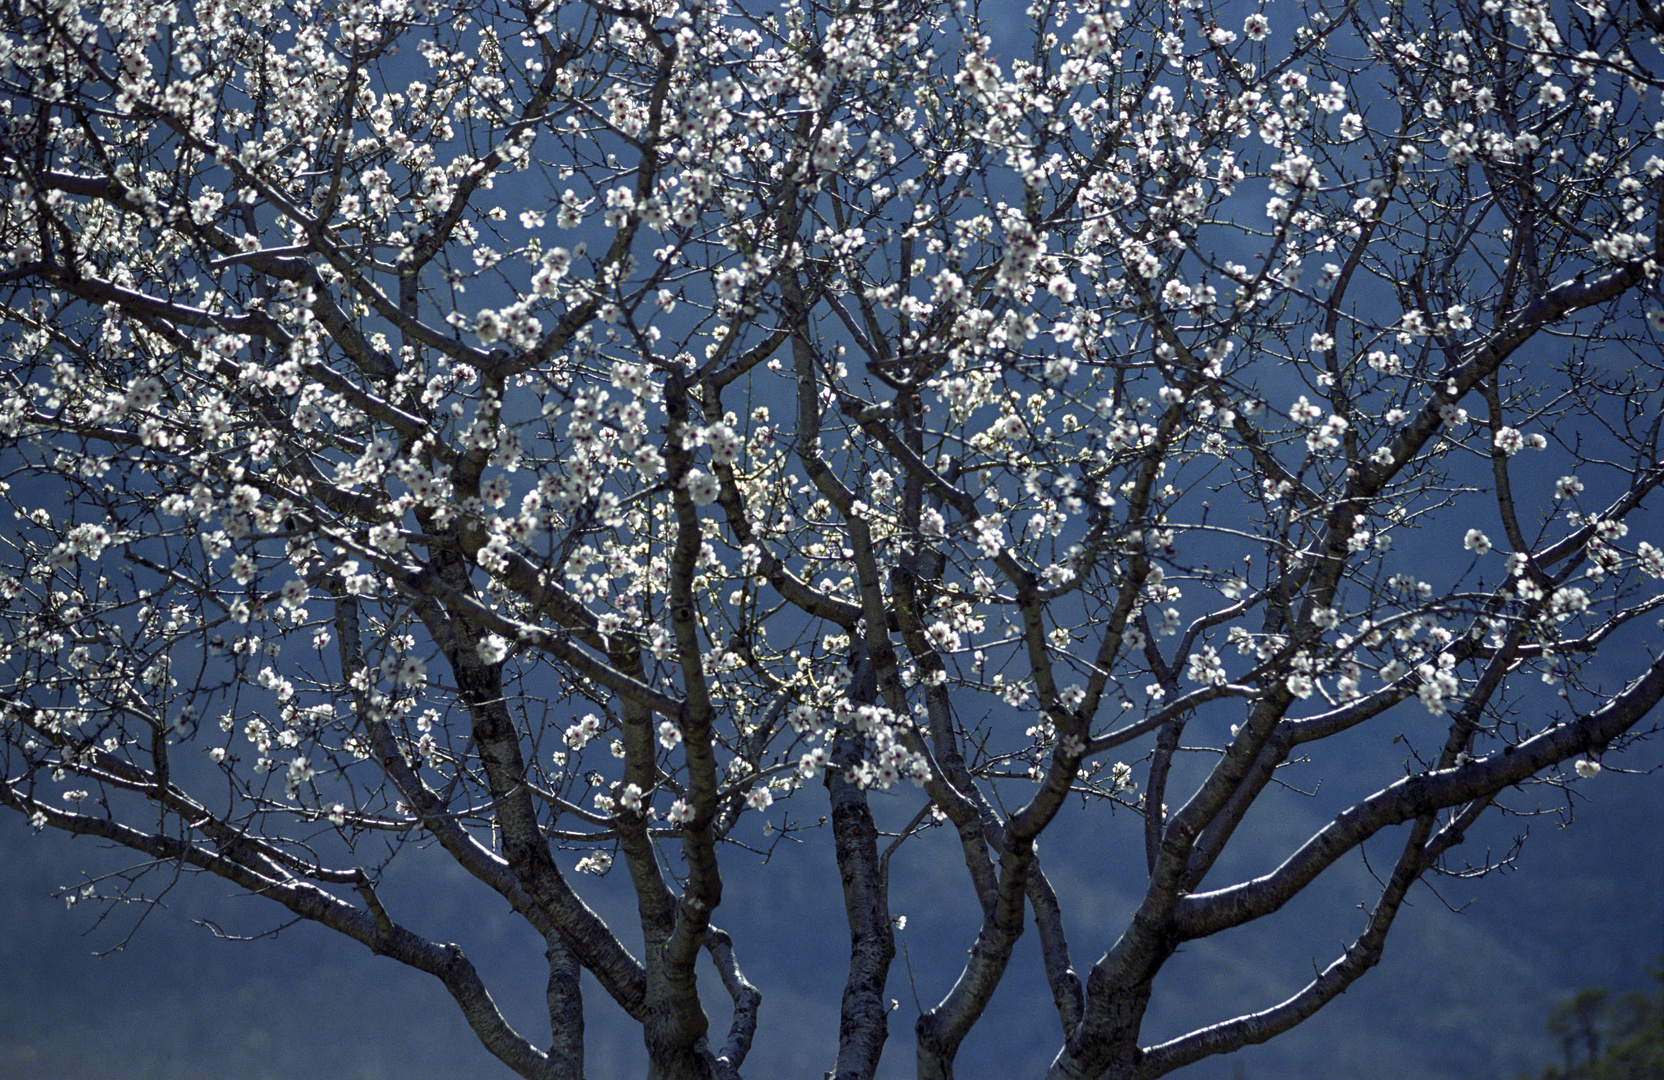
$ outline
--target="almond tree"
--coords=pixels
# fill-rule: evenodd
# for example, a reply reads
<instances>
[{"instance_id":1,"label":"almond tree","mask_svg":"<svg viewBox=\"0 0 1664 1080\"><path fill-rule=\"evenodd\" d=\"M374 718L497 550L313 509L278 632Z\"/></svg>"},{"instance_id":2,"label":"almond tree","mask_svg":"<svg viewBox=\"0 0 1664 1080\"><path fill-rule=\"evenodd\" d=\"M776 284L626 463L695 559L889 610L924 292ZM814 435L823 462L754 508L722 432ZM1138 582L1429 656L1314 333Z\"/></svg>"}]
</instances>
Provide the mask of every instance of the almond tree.
<instances>
[{"instance_id":1,"label":"almond tree","mask_svg":"<svg viewBox=\"0 0 1664 1080\"><path fill-rule=\"evenodd\" d=\"M910 1041L919 1077L946 1079L1032 921L1059 1023L1051 1078L1149 1078L1294 1028L1370 969L1418 880L1485 870L1456 849L1506 792L1590 776L1654 723L1664 662L1644 635L1664 601L1664 538L1630 530L1662 481L1659 268L1664 15L1646 2L1314 0L1301 6L1150 0L1035 4L501 0L444 7L431 0L18 0L0 37L5 499L0 802L34 824L133 848L161 880L210 873L441 981L489 1053L526 1078L583 1075L582 971L641 1029L652 1078L739 1077L765 1008L720 917L724 881L771 871L736 839L765 822L829 851L842 877L850 956L837 1029L816 1033L837 1078L873 1077L886 1042L895 932L887 889L931 833L951 837L982 920L964 928L962 971L932 984ZM1269 916L1367 841L1381 884L1349 944L1296 993L1150 1046L1140 1023L1164 964L1185 943ZM515 1030L461 946L428 939L377 891L386 864L411 844L437 846L521 915L546 944L548 1032ZM1060 816L1141 815L1143 898L1124 927L1074 923L1035 846ZM1247 810L1291 778L1327 777L1362 755L1380 770L1322 829L1245 881L1216 872ZM632 886L636 924L607 926L585 900L588 871ZM708 1016L699 980L726 988L732 1014Z\"/></svg>"}]
</instances>

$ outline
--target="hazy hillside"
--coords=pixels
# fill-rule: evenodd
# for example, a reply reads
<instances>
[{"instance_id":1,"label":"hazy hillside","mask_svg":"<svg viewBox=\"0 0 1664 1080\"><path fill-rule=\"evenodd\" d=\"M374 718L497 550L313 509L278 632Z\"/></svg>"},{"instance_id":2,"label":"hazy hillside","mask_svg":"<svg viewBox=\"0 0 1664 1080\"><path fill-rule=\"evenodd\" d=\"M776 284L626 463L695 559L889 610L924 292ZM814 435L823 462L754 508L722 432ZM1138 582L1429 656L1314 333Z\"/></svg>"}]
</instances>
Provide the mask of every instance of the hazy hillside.
<instances>
[{"instance_id":1,"label":"hazy hillside","mask_svg":"<svg viewBox=\"0 0 1664 1080\"><path fill-rule=\"evenodd\" d=\"M0 831L6 873L0 880L0 967L9 972L0 1019L0 1078L221 1080L231 1070L240 1077L488 1077L498 1075L436 985L306 926L269 941L219 942L189 920L209 918L236 933L270 928L264 906L184 882L122 951L100 961L88 953L117 944L137 913L123 910L96 928L90 909L67 910L47 894L108 853L55 837L35 838L9 819ZM1541 1027L1555 1001L1581 986L1642 986L1647 963L1664 951L1664 778L1605 775L1576 789L1592 797L1569 830L1549 819L1504 821L1504 828L1532 830L1516 873L1447 885L1445 899L1467 910L1455 915L1424 890L1401 920L1381 967L1332 1008L1286 1038L1189 1071L1191 1078L1306 1080L1481 1080L1539 1068L1558 1051ZM814 1040L759 1043L746 1073L761 1078L818 1077L825 1034L833 1029L844 947L829 860L783 854L795 872L768 875L771 892L753 892L740 877L724 901L724 923L759 927L796 947L742 957L774 1016L796 1014ZM1352 894L1369 872L1351 862L1257 935L1222 936L1176 958L1185 992L1156 998L1147 1029L1155 1039L1233 1011L1261 1007L1298 986L1323 948L1339 947ZM894 897L908 923L889 993L899 1001L891 1037L907 1038L914 1013L910 968L923 995L940 994L971 933L950 845L922 843L896 856L941 864L933 885ZM502 1003L514 1017L535 1025L540 973L505 967L537 949L497 907L471 908L459 870L435 862L431 888L409 884L403 903L420 905L427 929L467 937L483 967L507 980ZM1077 902L1070 933L1077 956L1086 957L1125 916L1139 867L1116 862L1136 855L1132 817L1123 815L1126 832L1055 838L1047 849L1058 888ZM995 1006L1020 1012L1034 1074L1050 1059L1056 1021L1028 950ZM635 1036L596 1001L588 1034L593 1046L617 1048L591 1072L594 1080L640 1076ZM1277 822L1251 822L1277 851L1312 826L1292 801ZM979 1070L974 1040L961 1058L963 1078L994 1080L995 1070ZM906 1055L896 1055L890 1076L905 1076Z\"/></svg>"}]
</instances>

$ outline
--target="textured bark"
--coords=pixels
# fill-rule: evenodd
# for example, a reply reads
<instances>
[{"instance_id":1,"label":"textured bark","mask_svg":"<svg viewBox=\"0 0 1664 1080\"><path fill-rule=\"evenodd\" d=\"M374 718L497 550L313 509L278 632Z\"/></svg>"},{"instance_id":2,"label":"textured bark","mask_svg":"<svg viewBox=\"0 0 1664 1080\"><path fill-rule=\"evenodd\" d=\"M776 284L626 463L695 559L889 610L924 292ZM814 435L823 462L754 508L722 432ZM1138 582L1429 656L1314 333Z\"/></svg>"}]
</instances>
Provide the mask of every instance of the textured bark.
<instances>
[{"instance_id":1,"label":"textured bark","mask_svg":"<svg viewBox=\"0 0 1664 1080\"><path fill-rule=\"evenodd\" d=\"M551 935L547 940L546 956L549 966L547 997L552 1039L548 1055L550 1080L584 1080L584 1018L580 977L582 969L573 953L557 935Z\"/></svg>"},{"instance_id":2,"label":"textured bark","mask_svg":"<svg viewBox=\"0 0 1664 1080\"><path fill-rule=\"evenodd\" d=\"M896 952L888 902L887 885L877 849L877 830L863 790L838 769L828 770L827 785L831 799L831 822L851 942L850 962L842 996L835 1080L872 1080L887 1038L888 1005L884 995L888 971ZM847 751L835 759L843 764L852 761Z\"/></svg>"}]
</instances>

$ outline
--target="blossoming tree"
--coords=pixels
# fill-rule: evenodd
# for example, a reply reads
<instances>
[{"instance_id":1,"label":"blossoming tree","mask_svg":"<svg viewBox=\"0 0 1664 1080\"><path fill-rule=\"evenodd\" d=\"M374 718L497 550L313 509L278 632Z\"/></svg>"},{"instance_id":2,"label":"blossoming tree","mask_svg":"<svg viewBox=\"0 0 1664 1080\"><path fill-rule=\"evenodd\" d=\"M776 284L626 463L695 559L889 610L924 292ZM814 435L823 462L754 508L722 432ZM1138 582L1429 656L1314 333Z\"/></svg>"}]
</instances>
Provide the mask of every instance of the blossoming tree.
<instances>
[{"instance_id":1,"label":"blossoming tree","mask_svg":"<svg viewBox=\"0 0 1664 1080\"><path fill-rule=\"evenodd\" d=\"M767 1009L741 964L751 944L721 929L724 882L772 870L736 840L767 822L835 858L848 925L849 971L825 1059L838 1078L872 1077L887 1046L895 927L887 890L931 834L949 838L981 920L965 926L962 970L931 986L906 1049L922 1078L947 1078L1031 922L1057 1013L1055 1078L1154 1077L1295 1027L1374 966L1406 895L1427 876L1467 871L1455 849L1506 792L1588 776L1652 724L1664 660L1643 638L1664 602L1664 537L1629 528L1662 483L1659 272L1664 16L1644 0L1560 6L1529 0L1322 0L1265 6L1118 0L1008 7L892 2L244 0L19 0L0 36L0 231L5 489L0 801L42 830L91 835L140 852L159 874L210 873L441 981L488 1052L523 1077L578 1078L584 1058L580 972L641 1028L651 1077L738 1077ZM1185 943L1266 917L1367 843L1380 880L1349 944L1296 993L1150 1046L1140 1022L1165 963ZM442 849L546 942L548 1031L512 1027L462 947L423 937L377 889L388 860L414 842ZM1076 924L1036 845L1062 819L1137 814L1142 898L1124 927ZM1355 775L1359 760L1379 769L1318 832L1241 881L1218 870L1247 811L1293 776ZM589 872L628 877L636 920L608 926L585 900ZM702 982L725 989L732 1011L712 1017Z\"/></svg>"}]
</instances>

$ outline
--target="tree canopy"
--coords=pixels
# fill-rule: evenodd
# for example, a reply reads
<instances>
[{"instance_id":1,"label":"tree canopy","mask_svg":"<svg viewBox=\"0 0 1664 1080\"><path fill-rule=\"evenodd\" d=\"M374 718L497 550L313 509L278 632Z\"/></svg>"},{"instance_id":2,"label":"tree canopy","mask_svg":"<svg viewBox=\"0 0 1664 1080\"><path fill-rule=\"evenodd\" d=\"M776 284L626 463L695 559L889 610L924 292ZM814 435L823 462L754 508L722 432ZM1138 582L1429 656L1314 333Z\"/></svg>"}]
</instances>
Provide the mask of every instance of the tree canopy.
<instances>
[{"instance_id":1,"label":"tree canopy","mask_svg":"<svg viewBox=\"0 0 1664 1080\"><path fill-rule=\"evenodd\" d=\"M1649 992L1631 991L1614 997L1605 987L1586 988L1566 998L1555 1008L1545 1027L1561 1042L1563 1065L1549 1066L1531 1080L1571 1080L1576 1077L1591 1080L1659 1080L1664 1077L1664 962L1659 962L1650 973L1661 986Z\"/></svg>"},{"instance_id":2,"label":"tree canopy","mask_svg":"<svg viewBox=\"0 0 1664 1080\"><path fill-rule=\"evenodd\" d=\"M946 1079L1031 924L1058 1024L1050 1078L1152 1078L1296 1027L1374 966L1412 886L1500 861L1459 856L1467 833L1518 795L1593 777L1657 724L1664 538L1642 529L1664 479L1664 299L1657 280L1664 178L1664 15L1643 0L1561 6L1535 0L991 3L277 0L19 0L0 15L0 455L9 520L0 534L0 802L42 830L98 836L146 857L125 898L188 873L211 874L441 981L488 1052L522 1077L581 1077L585 986L639 1024L652 1078L739 1077L768 1006L742 963L751 943L721 929L724 883L771 873L771 845L802 841L838 867L850 957L835 1029L815 1033L838 1080L874 1076L886 1050ZM1330 867L1367 849L1378 884L1347 943L1297 992L1152 1043L1141 1022L1165 963L1186 943L1272 916ZM388 865L415 847L438 848L545 943L547 1031L510 1024L462 944L429 938L377 890ZM918 1020L898 1051L890 1017L897 925L888 890L921 850L951 852L973 910L956 970L918 976ZM1131 816L1142 894L1124 926L1075 919L1038 846L1057 821ZM1327 823L1250 874L1224 873L1246 815L1324 780ZM633 918L602 919L587 874L628 879Z\"/></svg>"}]
</instances>

